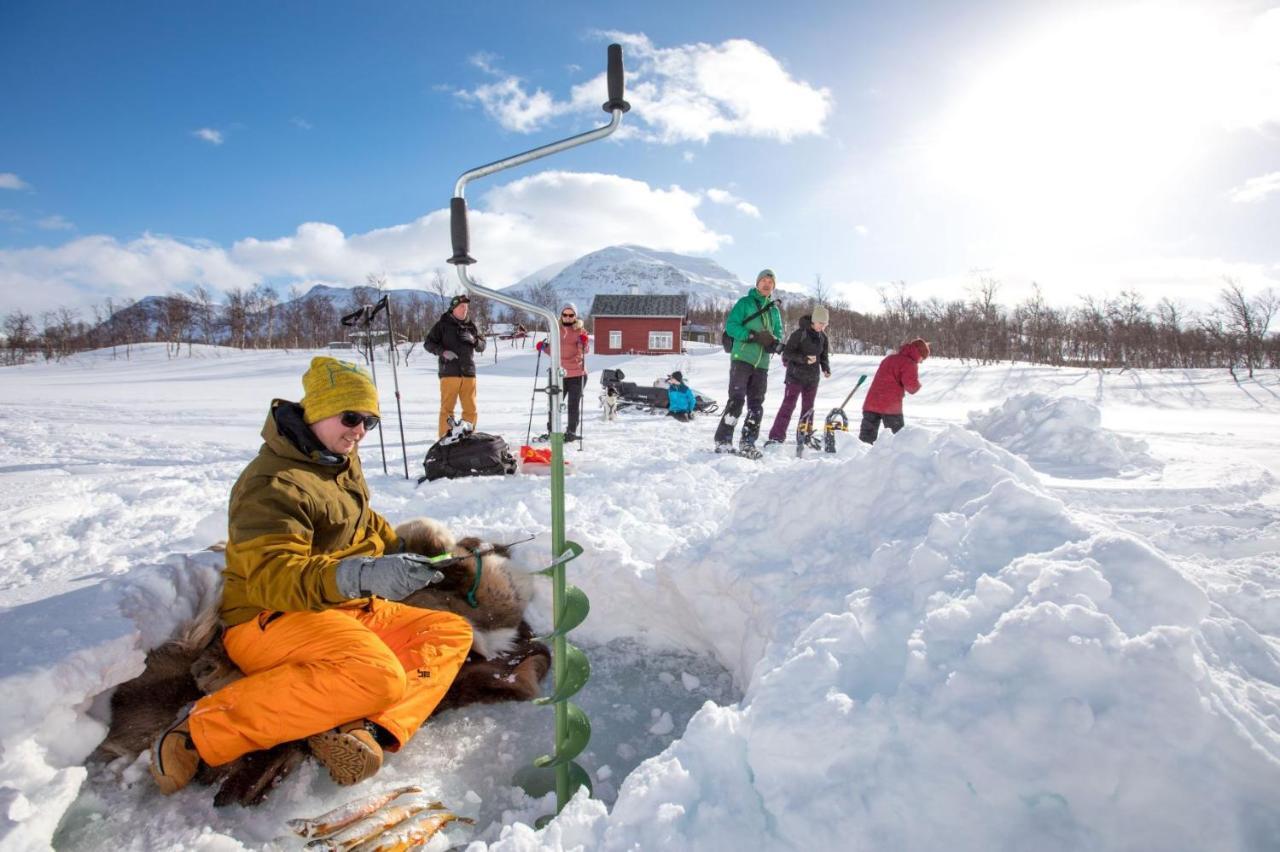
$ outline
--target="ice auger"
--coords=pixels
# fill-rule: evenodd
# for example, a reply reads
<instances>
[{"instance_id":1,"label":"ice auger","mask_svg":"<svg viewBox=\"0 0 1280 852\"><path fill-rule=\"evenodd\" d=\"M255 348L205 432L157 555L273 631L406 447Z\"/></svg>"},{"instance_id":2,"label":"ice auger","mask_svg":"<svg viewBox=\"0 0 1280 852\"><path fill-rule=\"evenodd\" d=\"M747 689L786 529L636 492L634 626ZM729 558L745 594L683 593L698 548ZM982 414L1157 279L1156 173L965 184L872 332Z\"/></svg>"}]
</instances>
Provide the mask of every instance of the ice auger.
<instances>
[{"instance_id":1,"label":"ice auger","mask_svg":"<svg viewBox=\"0 0 1280 852\"><path fill-rule=\"evenodd\" d=\"M581 546L566 539L564 516L564 443L559 402L563 387L557 314L547 308L477 284L470 279L466 268L476 261L470 256L465 188L470 181L605 137L619 128L622 116L631 106L623 99L624 79L621 45L613 44L608 47L607 83L609 100L602 107L612 117L607 125L466 171L458 178L450 205L451 236L453 256L447 260L456 267L461 284L472 294L484 296L543 318L547 323L552 369L547 391L551 422L551 508L552 562L545 572L551 577L553 592L553 630L545 639L552 643L554 691L536 703L553 705L555 716L555 751L534 761L535 771L515 780L532 793L542 792L535 770L553 770L558 813L580 786L591 790L587 772L574 760L590 739L591 727L585 712L567 699L577 693L589 678L590 666L584 653L567 641L567 633L585 620L590 606L584 592L566 582L565 564L583 552Z\"/></svg>"}]
</instances>

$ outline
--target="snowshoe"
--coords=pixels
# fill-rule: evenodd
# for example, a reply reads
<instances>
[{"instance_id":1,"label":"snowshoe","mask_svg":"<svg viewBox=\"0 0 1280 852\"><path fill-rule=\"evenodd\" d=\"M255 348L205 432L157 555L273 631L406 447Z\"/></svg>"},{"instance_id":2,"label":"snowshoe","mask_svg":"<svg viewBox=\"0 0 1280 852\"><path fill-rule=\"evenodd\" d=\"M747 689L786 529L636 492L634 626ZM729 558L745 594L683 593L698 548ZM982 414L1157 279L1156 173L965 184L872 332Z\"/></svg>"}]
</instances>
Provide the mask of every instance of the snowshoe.
<instances>
[{"instance_id":1,"label":"snowshoe","mask_svg":"<svg viewBox=\"0 0 1280 852\"><path fill-rule=\"evenodd\" d=\"M716 454L737 454L732 444L727 442L716 443L715 450Z\"/></svg>"},{"instance_id":2,"label":"snowshoe","mask_svg":"<svg viewBox=\"0 0 1280 852\"><path fill-rule=\"evenodd\" d=\"M742 442L737 450L737 454L743 457L755 460L761 459L763 455L761 451L756 447L754 443Z\"/></svg>"}]
</instances>

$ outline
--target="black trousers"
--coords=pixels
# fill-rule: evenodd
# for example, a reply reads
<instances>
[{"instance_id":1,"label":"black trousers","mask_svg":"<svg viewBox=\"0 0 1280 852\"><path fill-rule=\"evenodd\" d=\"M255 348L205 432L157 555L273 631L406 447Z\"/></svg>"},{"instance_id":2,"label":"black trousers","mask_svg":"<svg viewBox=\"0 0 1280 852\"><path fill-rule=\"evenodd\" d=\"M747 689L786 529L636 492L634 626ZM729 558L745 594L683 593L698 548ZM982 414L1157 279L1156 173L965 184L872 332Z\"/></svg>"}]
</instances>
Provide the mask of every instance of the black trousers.
<instances>
[{"instance_id":1,"label":"black trousers","mask_svg":"<svg viewBox=\"0 0 1280 852\"><path fill-rule=\"evenodd\" d=\"M882 414L864 410L859 435L861 441L873 445L878 436L881 422L895 434L905 426L904 414Z\"/></svg>"},{"instance_id":2,"label":"black trousers","mask_svg":"<svg viewBox=\"0 0 1280 852\"><path fill-rule=\"evenodd\" d=\"M742 425L741 442L745 444L755 444L763 416L763 403L767 392L768 372L766 368L757 368L744 361L734 360L731 365L728 399L715 435L716 444L732 443L734 430L745 402L747 413Z\"/></svg>"},{"instance_id":3,"label":"black trousers","mask_svg":"<svg viewBox=\"0 0 1280 852\"><path fill-rule=\"evenodd\" d=\"M567 412L567 428L564 434L576 436L580 417L583 392L586 380L586 375L577 377L564 377L563 382ZM549 410L547 425L547 433L551 432L551 414Z\"/></svg>"}]
</instances>

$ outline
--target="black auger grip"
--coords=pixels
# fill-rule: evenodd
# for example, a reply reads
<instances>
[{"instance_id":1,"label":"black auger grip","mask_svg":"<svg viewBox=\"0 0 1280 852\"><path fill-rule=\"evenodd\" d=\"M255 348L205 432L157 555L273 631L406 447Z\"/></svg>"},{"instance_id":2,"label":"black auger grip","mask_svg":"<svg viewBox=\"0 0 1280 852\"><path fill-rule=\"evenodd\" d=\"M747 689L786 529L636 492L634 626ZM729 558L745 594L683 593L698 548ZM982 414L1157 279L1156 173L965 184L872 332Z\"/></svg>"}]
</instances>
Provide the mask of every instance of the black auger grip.
<instances>
[{"instance_id":1,"label":"black auger grip","mask_svg":"<svg viewBox=\"0 0 1280 852\"><path fill-rule=\"evenodd\" d=\"M621 45L615 43L608 46L607 58L608 101L602 107L605 112L612 113L615 109L625 113L629 111L631 105L623 99L624 89L624 71Z\"/></svg>"},{"instance_id":2,"label":"black auger grip","mask_svg":"<svg viewBox=\"0 0 1280 852\"><path fill-rule=\"evenodd\" d=\"M475 263L475 259L469 256L469 234L466 201L463 197L452 197L450 204L450 225L453 256L446 261L451 264L469 265Z\"/></svg>"}]
</instances>

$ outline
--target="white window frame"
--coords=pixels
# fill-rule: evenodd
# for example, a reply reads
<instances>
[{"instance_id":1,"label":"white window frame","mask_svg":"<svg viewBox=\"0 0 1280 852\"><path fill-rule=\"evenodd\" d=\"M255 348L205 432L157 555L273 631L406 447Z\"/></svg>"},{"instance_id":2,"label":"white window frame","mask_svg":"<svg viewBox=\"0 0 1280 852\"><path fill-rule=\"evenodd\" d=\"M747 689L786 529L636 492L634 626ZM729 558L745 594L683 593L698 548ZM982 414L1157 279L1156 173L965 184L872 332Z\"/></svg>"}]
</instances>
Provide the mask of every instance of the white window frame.
<instances>
[{"instance_id":1,"label":"white window frame","mask_svg":"<svg viewBox=\"0 0 1280 852\"><path fill-rule=\"evenodd\" d=\"M622 345L622 331L619 329L611 329L609 332L609 349L614 350L621 349Z\"/></svg>"},{"instance_id":2,"label":"white window frame","mask_svg":"<svg viewBox=\"0 0 1280 852\"><path fill-rule=\"evenodd\" d=\"M651 350L664 350L669 351L674 349L674 334L670 331L649 331L648 335L648 348Z\"/></svg>"}]
</instances>

